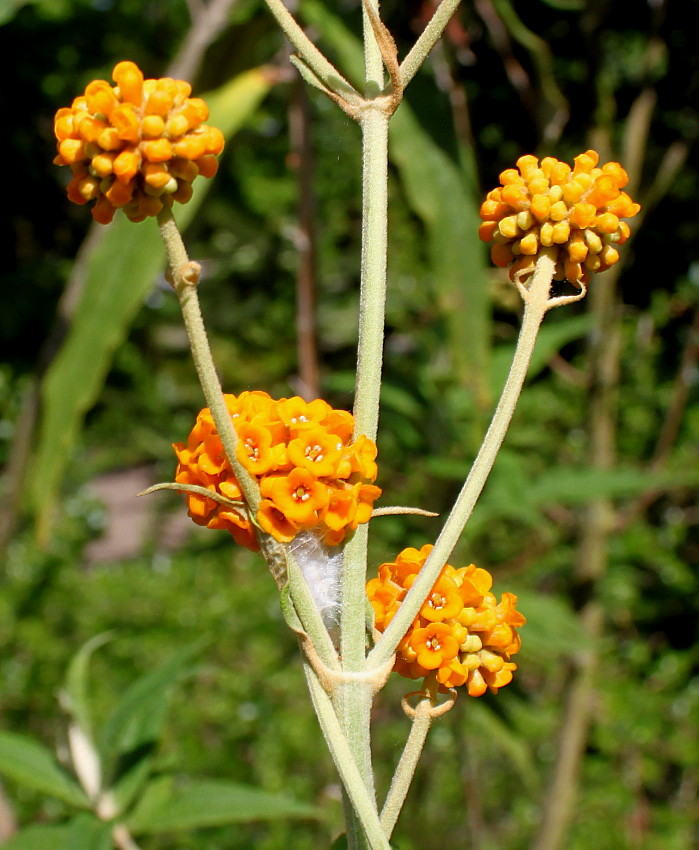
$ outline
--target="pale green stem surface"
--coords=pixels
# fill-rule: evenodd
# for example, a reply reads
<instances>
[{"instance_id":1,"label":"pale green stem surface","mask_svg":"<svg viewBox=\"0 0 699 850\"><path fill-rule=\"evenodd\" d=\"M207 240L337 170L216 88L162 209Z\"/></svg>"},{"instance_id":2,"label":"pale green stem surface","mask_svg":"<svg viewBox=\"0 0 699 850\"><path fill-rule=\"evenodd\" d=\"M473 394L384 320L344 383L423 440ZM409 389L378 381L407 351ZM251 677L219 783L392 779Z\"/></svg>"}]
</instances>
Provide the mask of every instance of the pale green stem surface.
<instances>
[{"instance_id":1,"label":"pale green stem surface","mask_svg":"<svg viewBox=\"0 0 699 850\"><path fill-rule=\"evenodd\" d=\"M387 252L387 227L388 133L389 117L379 107L367 107L361 121L363 148L363 192L362 257L357 364L354 409L355 437L363 434L375 441L377 433L383 356Z\"/></svg>"},{"instance_id":2,"label":"pale green stem surface","mask_svg":"<svg viewBox=\"0 0 699 850\"><path fill-rule=\"evenodd\" d=\"M380 822L374 800L368 793L364 780L359 771L349 743L339 722L330 698L318 680L308 662L304 662L304 669L311 698L327 743L357 819L361 824L366 844L370 850L390 850L390 846ZM348 840L352 841L351 824L348 823Z\"/></svg>"},{"instance_id":3,"label":"pale green stem surface","mask_svg":"<svg viewBox=\"0 0 699 850\"><path fill-rule=\"evenodd\" d=\"M400 65L401 82L404 88L410 82L423 63L442 34L446 26L461 0L442 0L431 19L408 54Z\"/></svg>"},{"instance_id":4,"label":"pale green stem surface","mask_svg":"<svg viewBox=\"0 0 699 850\"><path fill-rule=\"evenodd\" d=\"M365 8L363 6L363 34L365 77L365 94L369 96L377 95L383 90L385 76L382 56L374 34L373 29ZM379 16L379 0L366 0Z\"/></svg>"},{"instance_id":5,"label":"pale green stem surface","mask_svg":"<svg viewBox=\"0 0 699 850\"><path fill-rule=\"evenodd\" d=\"M341 95L354 95L358 97L357 92L307 36L281 0L266 0L267 5L277 22L304 62L329 89Z\"/></svg>"},{"instance_id":6,"label":"pale green stem surface","mask_svg":"<svg viewBox=\"0 0 699 850\"><path fill-rule=\"evenodd\" d=\"M368 107L362 118L361 125L363 140L363 201L362 258L357 372L354 411L356 437L363 434L375 441L377 435L383 351L386 285L387 229L387 169L389 117L376 107ZM341 618L341 655L344 670L355 672L365 669L366 620L365 595L368 532L365 526L359 528L345 549L343 569ZM337 695L338 714L368 788L373 794L373 773L371 767L369 720L372 694L370 690L349 685L341 687Z\"/></svg>"},{"instance_id":7,"label":"pale green stem surface","mask_svg":"<svg viewBox=\"0 0 699 850\"><path fill-rule=\"evenodd\" d=\"M182 238L171 211L165 207L158 217L158 222L165 247L168 264L170 268L174 289L179 301L195 367L205 399L210 410L226 456L239 483L251 514L256 515L260 498L257 483L237 458L237 436L225 402L208 341L199 305L197 285L188 283L182 274L189 260Z\"/></svg>"},{"instance_id":8,"label":"pale green stem surface","mask_svg":"<svg viewBox=\"0 0 699 850\"><path fill-rule=\"evenodd\" d=\"M368 657L367 664L370 669L386 662L392 655L418 613L456 544L470 516L491 471L513 415L527 372L542 319L552 304L549 293L555 267L555 260L552 254L545 252L538 259L531 283L528 287L522 324L510 371L501 397L482 445L461 491L426 562L395 616Z\"/></svg>"},{"instance_id":9,"label":"pale green stem surface","mask_svg":"<svg viewBox=\"0 0 699 850\"><path fill-rule=\"evenodd\" d=\"M158 219L176 294L179 300L196 370L207 403L210 409L227 458L244 494L251 516L256 516L260 498L258 485L238 459L236 451L237 435L224 399L211 353L198 301L197 285L186 282L182 272L190 262L180 233L170 210L163 210ZM261 543L266 556L283 557L289 570L291 596L304 629L310 636L322 661L330 667L338 667L337 655L295 559L265 535L261 535Z\"/></svg>"},{"instance_id":10,"label":"pale green stem surface","mask_svg":"<svg viewBox=\"0 0 699 850\"><path fill-rule=\"evenodd\" d=\"M361 120L363 145L362 252L361 286L359 310L359 338L357 354L357 378L354 407L354 437L364 434L375 441L378 427L386 295L386 259L388 204L388 116L377 107L368 106ZM343 670L360 671L364 669L365 656L366 613L364 588L366 581L367 526L361 526L345 548L342 584L341 651ZM350 741L359 748L354 751L369 788L373 785L371 773L368 721L371 697L359 694L359 690L350 686L342 689L338 699L341 721Z\"/></svg>"},{"instance_id":11,"label":"pale green stem surface","mask_svg":"<svg viewBox=\"0 0 699 850\"><path fill-rule=\"evenodd\" d=\"M432 701L428 696L420 701L416 709L409 735L399 762L396 768L380 817L381 824L389 840L392 833L407 795L433 719L432 712Z\"/></svg>"},{"instance_id":12,"label":"pale green stem surface","mask_svg":"<svg viewBox=\"0 0 699 850\"><path fill-rule=\"evenodd\" d=\"M377 433L383 356L386 285L388 208L388 127L391 116L369 100L363 108L360 121L362 136L362 246L357 363L354 408L355 438L363 434L375 441ZM358 530L345 549L343 568L340 643L343 671L360 672L366 668L366 620L365 591L367 564L368 528L364 526ZM370 719L373 690L368 684L349 683L339 686L334 699L338 718L347 739L360 774L376 810L373 770L371 760ZM365 9L363 13L364 27L365 91L369 95L382 91L385 76L382 57ZM345 805L349 850L361 850L365 845L350 807ZM369 0L377 11L377 0Z\"/></svg>"}]
</instances>

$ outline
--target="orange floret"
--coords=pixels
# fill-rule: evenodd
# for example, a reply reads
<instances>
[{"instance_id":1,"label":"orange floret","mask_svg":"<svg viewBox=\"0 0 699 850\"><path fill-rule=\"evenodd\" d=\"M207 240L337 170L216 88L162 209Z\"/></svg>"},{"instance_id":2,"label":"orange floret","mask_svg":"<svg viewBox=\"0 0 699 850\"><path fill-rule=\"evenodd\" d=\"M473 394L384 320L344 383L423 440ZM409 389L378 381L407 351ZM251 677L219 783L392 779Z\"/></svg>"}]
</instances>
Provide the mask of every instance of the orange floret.
<instances>
[{"instance_id":1,"label":"orange floret","mask_svg":"<svg viewBox=\"0 0 699 850\"><path fill-rule=\"evenodd\" d=\"M517 631L527 621L516 609L517 597L510 593L504 593L499 603L491 592L492 578L489 572L473 565L458 569L446 564L416 618L398 646L394 668L399 674L413 679L434 675L442 690L464 686L470 696L480 696L489 689L494 692L511 681L516 665L510 658L520 649L521 640ZM427 544L419 550L412 548L404 549L393 562L381 564L378 571L378 577L369 581L366 590L374 612L376 629L382 633L394 617L433 548Z\"/></svg>"},{"instance_id":2,"label":"orange floret","mask_svg":"<svg viewBox=\"0 0 699 850\"><path fill-rule=\"evenodd\" d=\"M483 222L479 229L480 240L491 243L491 259L497 267L510 267L510 278L525 277L532 272L540 249L557 246L554 279L587 284L593 272L605 270L618 261L619 253L611 244L622 244L628 236L629 225L619 219L634 217L641 208L621 189L628 183L628 175L618 163L612 162L598 168L599 155L589 150L575 157L574 168L552 157L546 157L541 161L530 155L519 157L516 168L503 171L500 176L501 186L489 192L479 212Z\"/></svg>"},{"instance_id":3,"label":"orange floret","mask_svg":"<svg viewBox=\"0 0 699 850\"><path fill-rule=\"evenodd\" d=\"M120 207L133 222L155 215L175 201L186 203L192 195L191 183L196 176L212 177L217 171L216 157L223 149L224 139L220 129L202 123L208 118L208 108L201 98L190 98L191 88L187 82L167 78L144 79L143 73L132 61L122 61L115 66L112 76L116 87L101 79L89 82L82 97L75 98L71 107L58 109L55 116L54 127L58 150L56 164L70 166L74 176L68 186L68 198L76 203L96 202L92 209L93 217L101 223L108 223ZM149 167L154 163L162 166L156 179ZM84 180L87 173L100 177L98 184Z\"/></svg>"},{"instance_id":4,"label":"orange floret","mask_svg":"<svg viewBox=\"0 0 699 850\"><path fill-rule=\"evenodd\" d=\"M334 409L322 400L307 402L300 398L274 400L265 392L245 392L238 397L227 394L224 398L238 437L237 458L258 483L261 498L255 522L263 532L283 543L289 543L301 531L314 528L327 546L339 545L361 524L370 520L374 502L382 493L373 483L377 473L375 444L362 435L352 443L354 420L350 413ZM249 548L257 548L252 524L238 482L226 457L209 409L205 408L199 414L187 442L174 445L178 463L175 481L184 485L199 485L241 505L232 506L195 493L186 493L189 514L196 523L212 528L224 528Z\"/></svg>"}]
</instances>

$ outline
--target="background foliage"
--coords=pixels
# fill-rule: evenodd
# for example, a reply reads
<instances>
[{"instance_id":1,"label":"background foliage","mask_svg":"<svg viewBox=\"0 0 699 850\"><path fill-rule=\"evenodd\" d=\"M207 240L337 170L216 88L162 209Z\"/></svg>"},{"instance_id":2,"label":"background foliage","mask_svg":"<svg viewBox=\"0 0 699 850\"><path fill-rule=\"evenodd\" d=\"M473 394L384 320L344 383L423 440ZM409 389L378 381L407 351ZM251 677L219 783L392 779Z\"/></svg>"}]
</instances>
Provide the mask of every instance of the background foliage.
<instances>
[{"instance_id":1,"label":"background foliage","mask_svg":"<svg viewBox=\"0 0 699 850\"><path fill-rule=\"evenodd\" d=\"M512 850L534 846L559 745L573 722L561 707L583 672L592 720L579 771L578 799L562 848L693 847L699 841L699 658L697 653L699 406L698 61L688 21L697 3L466 1L396 116L392 144L388 333L380 443L382 501L448 510L485 427L517 330L517 300L468 231L481 193L523 152L568 158L593 145L605 158L624 158L646 213L615 286L593 283L590 299L547 317L531 378L504 449L453 563L474 561L494 571L498 588L516 590L528 619L516 682L496 697L461 703L433 731L410 801L396 831L399 847L436 849L446 844ZM37 533L37 496L47 491L37 470L41 422L33 420L48 365L55 361L73 314L75 260L90 224L85 209L71 207L53 165L52 115L94 77L108 77L114 62L129 57L160 77L190 33L190 10L183 1L35 0L0 4L0 51L14 59L0 102L9 119L2 140L4 160L20 179L5 205L0 338L0 459L4 464L3 565L0 573L0 726L64 748L65 721L55 697L70 659L86 640L113 629L116 637L92 661L98 715L105 716L124 687L183 646L207 640L193 674L179 684L159 757L162 771L218 777L287 792L322 809L322 819L207 828L143 838L144 850L326 846L340 824L339 788L329 759L318 756L318 730L306 700L294 639L281 622L274 584L249 552L235 551L227 537L200 532L182 521L182 505L162 494L144 504L131 497L142 485L172 477L174 442L187 433L200 404L175 301L161 280L153 280L111 358L103 386L66 447L42 446L62 455L65 469L45 524ZM295 334L299 179L288 116L301 97L272 18L257 0L238 0L211 41L195 78L196 92L218 89L241 72L268 65L278 70L269 90L229 143L214 185L185 234L192 256L204 260L206 276L200 293L224 387L292 395L299 387ZM337 405L350 405L354 369L359 220L359 134L349 120L318 93L308 95L317 244L317 332L322 394ZM301 2L300 16L346 68L351 63L360 12L356 3ZM383 789L407 726L398 705L406 683L391 682L377 704L376 764ZM436 521L387 517L373 523L374 563L435 538ZM61 821L62 806L9 781L4 788L12 812L22 824ZM424 23L431 6L385 1L382 12L403 53Z\"/></svg>"}]
</instances>

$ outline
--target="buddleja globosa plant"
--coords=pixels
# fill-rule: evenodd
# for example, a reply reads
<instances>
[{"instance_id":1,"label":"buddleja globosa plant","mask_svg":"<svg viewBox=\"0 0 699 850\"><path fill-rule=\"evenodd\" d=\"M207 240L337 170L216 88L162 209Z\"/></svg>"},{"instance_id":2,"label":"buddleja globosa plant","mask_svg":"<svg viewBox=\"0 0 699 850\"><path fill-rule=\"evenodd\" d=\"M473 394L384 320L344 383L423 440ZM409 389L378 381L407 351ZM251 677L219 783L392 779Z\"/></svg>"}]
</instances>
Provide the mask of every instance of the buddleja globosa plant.
<instances>
[{"instance_id":1,"label":"buddleja globosa plant","mask_svg":"<svg viewBox=\"0 0 699 850\"><path fill-rule=\"evenodd\" d=\"M382 513L411 512L411 507L373 507L381 492L376 446L384 327L387 237L387 144L389 123L406 88L445 27L459 0L444 0L402 63L373 0L364 0L365 83L355 89L308 38L280 0L266 2L297 52L291 59L307 82L323 92L360 125L363 142L363 220L356 390L352 413L334 409L323 400L273 399L263 390L223 395L212 360L197 298L200 267L188 257L172 213L175 202L186 203L196 176L213 177L223 144L222 133L207 125L207 107L182 80L145 80L135 63L121 61L113 71L114 86L100 80L89 83L84 94L56 115L57 163L72 168L68 197L79 204L92 203L93 218L105 224L121 209L134 222L155 215L168 253L169 279L180 304L206 403L186 440L174 445L178 463L174 481L155 486L184 492L190 516L197 524L230 532L236 543L262 553L278 585L286 621L298 635L310 697L343 784L348 848L387 849L431 722L450 708L460 690L474 698L511 682L524 619L511 592L495 597L490 573L472 564L456 567L447 563L489 475L520 394L540 324L547 310L582 299L593 275L616 263L638 206L622 191L628 179L619 163L600 165L594 150L579 154L572 167L551 157L522 156L482 204L480 238L491 245L493 263L506 268L524 303L522 326L511 370L485 439L459 495L434 544L405 548L367 580L367 545L369 520ZM385 802L377 805L370 752L370 708L391 671L421 682L403 703L413 725ZM570 294L554 294L553 282L566 280Z\"/></svg>"}]
</instances>

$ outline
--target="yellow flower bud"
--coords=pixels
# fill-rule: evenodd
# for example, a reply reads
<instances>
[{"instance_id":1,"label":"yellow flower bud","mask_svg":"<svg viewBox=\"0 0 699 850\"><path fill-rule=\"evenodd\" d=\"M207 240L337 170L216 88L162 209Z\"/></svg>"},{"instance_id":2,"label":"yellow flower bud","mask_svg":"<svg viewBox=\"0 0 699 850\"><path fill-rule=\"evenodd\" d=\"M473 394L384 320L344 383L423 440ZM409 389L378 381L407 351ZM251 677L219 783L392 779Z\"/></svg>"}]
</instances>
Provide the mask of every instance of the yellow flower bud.
<instances>
[{"instance_id":1,"label":"yellow flower bud","mask_svg":"<svg viewBox=\"0 0 699 850\"><path fill-rule=\"evenodd\" d=\"M618 163L608 163L598 168L599 157L595 151L590 150L576 157L573 168L552 157L544 157L541 161L530 155L519 157L516 169L505 169L500 176L501 185L489 192L480 212L483 223L479 229L479 238L492 244L491 255L495 264L501 267L510 266L510 277L522 281L533 270L537 256L543 247L555 253L555 277L580 284L587 283L592 272L603 271L618 260L618 250L611 245L621 245L629 237L629 226L623 219L636 215L640 208L622 189L628 181L628 175ZM197 159L191 148L175 149L184 158Z\"/></svg>"}]
</instances>

